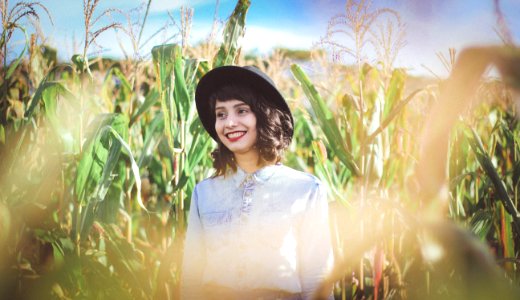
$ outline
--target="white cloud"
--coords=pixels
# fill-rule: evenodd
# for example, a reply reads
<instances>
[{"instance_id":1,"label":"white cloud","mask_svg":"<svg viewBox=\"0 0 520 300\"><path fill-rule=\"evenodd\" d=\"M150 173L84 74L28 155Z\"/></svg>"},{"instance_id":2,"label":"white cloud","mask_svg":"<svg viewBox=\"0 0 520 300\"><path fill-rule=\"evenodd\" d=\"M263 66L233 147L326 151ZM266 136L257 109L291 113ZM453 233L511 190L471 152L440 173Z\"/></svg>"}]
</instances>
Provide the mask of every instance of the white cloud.
<instances>
[{"instance_id":1,"label":"white cloud","mask_svg":"<svg viewBox=\"0 0 520 300\"><path fill-rule=\"evenodd\" d=\"M448 76L447 71L436 54L441 53L447 57L449 48L454 48L457 53L466 47L478 45L500 44L500 41L493 29L495 24L492 13L487 11L482 11L463 18L443 19L439 17L425 20L411 16L407 16L407 45L401 52L397 60L397 65L412 68L412 73L429 73L421 64L426 66L440 76Z\"/></svg>"},{"instance_id":2,"label":"white cloud","mask_svg":"<svg viewBox=\"0 0 520 300\"><path fill-rule=\"evenodd\" d=\"M151 12L161 12L174 10L180 8L181 6L188 7L193 7L206 4L214 3L214 1L212 0L155 0L151 2L150 9Z\"/></svg>"},{"instance_id":3,"label":"white cloud","mask_svg":"<svg viewBox=\"0 0 520 300\"><path fill-rule=\"evenodd\" d=\"M244 38L242 42L242 47L247 51L255 50L261 53L269 52L273 47L283 47L295 49L307 49L312 47L313 43L317 41L320 37L306 35L288 30L278 29L274 29L258 26L246 26L246 30Z\"/></svg>"}]
</instances>

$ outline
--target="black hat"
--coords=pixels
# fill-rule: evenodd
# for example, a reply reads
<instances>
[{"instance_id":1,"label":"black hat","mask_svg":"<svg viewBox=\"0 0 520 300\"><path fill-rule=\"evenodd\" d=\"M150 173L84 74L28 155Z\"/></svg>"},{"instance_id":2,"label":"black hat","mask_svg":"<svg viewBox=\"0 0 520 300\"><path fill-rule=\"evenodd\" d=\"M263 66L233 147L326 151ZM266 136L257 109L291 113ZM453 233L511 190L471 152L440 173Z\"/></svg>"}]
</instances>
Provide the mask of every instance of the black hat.
<instances>
[{"instance_id":1,"label":"black hat","mask_svg":"<svg viewBox=\"0 0 520 300\"><path fill-rule=\"evenodd\" d=\"M243 85L263 95L265 99L269 101L275 107L285 112L290 116L292 125L294 123L293 118L289 108L284 98L278 90L272 80L265 74L255 67L251 66L239 67L241 66L222 66L214 69L206 73L200 80L196 89L196 104L200 120L207 131L215 141L219 141L218 136L215 130L215 123L216 119L215 112L211 110L209 98L221 87L230 84ZM293 130L292 128L287 132L292 139Z\"/></svg>"}]
</instances>

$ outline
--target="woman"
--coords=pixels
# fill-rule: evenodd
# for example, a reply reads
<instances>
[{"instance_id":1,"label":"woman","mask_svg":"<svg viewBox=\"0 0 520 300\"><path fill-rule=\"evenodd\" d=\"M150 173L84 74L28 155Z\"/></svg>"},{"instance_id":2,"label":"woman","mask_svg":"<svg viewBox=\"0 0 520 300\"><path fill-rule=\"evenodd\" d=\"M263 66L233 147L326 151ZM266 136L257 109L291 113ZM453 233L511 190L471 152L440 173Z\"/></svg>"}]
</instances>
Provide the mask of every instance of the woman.
<instances>
[{"instance_id":1,"label":"woman","mask_svg":"<svg viewBox=\"0 0 520 300\"><path fill-rule=\"evenodd\" d=\"M280 163L293 135L293 117L283 97L265 74L253 67L224 66L214 69L206 74L199 82L196 92L196 102L199 116L206 130L219 146L212 154L217 175L201 182L196 186L192 197L184 252L182 293L184 299L310 299L325 275L331 262L331 251L326 194L318 179L311 175L286 167Z\"/></svg>"}]
</instances>

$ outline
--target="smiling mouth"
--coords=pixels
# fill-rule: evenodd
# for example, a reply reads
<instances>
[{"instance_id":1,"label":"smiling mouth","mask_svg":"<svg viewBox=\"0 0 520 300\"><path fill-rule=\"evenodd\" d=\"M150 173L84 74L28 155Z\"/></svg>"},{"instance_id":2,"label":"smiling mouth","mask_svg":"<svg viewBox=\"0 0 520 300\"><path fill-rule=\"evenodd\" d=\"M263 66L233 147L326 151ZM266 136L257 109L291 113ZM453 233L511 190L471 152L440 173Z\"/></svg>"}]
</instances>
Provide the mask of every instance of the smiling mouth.
<instances>
[{"instance_id":1,"label":"smiling mouth","mask_svg":"<svg viewBox=\"0 0 520 300\"><path fill-rule=\"evenodd\" d=\"M226 136L227 137L229 141L233 142L238 140L246 134L246 131L234 131L236 132L227 133Z\"/></svg>"}]
</instances>

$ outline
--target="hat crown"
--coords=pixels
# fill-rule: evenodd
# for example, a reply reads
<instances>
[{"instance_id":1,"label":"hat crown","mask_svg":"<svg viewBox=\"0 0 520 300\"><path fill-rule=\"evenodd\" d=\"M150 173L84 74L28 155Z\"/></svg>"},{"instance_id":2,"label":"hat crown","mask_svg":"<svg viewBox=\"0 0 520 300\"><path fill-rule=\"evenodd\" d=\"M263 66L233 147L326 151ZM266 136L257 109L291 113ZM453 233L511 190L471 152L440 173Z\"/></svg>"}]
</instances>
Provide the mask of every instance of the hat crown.
<instances>
[{"instance_id":1,"label":"hat crown","mask_svg":"<svg viewBox=\"0 0 520 300\"><path fill-rule=\"evenodd\" d=\"M248 65L249 66L244 66L243 68L253 72L261 77L265 80L269 82L272 86L276 86L273 80L263 72L257 67L256 66Z\"/></svg>"}]
</instances>

